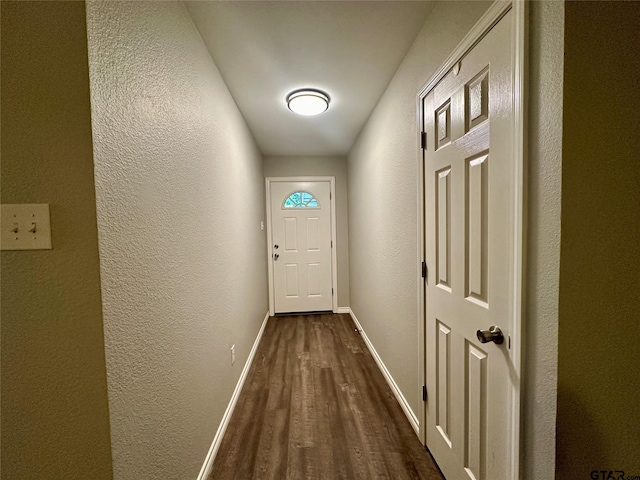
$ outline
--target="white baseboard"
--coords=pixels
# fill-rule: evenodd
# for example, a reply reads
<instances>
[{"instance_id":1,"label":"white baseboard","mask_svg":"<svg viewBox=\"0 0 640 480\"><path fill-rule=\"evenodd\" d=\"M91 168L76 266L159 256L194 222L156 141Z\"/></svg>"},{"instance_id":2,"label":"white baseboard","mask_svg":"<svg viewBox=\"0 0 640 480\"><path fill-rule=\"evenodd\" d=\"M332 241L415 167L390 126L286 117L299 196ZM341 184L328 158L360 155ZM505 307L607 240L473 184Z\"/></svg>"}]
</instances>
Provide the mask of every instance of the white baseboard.
<instances>
[{"instance_id":1,"label":"white baseboard","mask_svg":"<svg viewBox=\"0 0 640 480\"><path fill-rule=\"evenodd\" d=\"M349 313L360 334L382 373L400 405L416 434L419 435L419 421L409 405L407 401L380 357L364 331L360 323L350 307L349 309Z\"/></svg>"},{"instance_id":2,"label":"white baseboard","mask_svg":"<svg viewBox=\"0 0 640 480\"><path fill-rule=\"evenodd\" d=\"M269 312L267 312L242 371L239 379L215 436L204 463L196 480L206 480L210 473L216 456L234 410L239 396L247 376L256 351L263 334L266 325L269 318Z\"/></svg>"},{"instance_id":3,"label":"white baseboard","mask_svg":"<svg viewBox=\"0 0 640 480\"><path fill-rule=\"evenodd\" d=\"M350 314L351 312L351 311L350 307L338 307L336 311L337 314Z\"/></svg>"}]
</instances>

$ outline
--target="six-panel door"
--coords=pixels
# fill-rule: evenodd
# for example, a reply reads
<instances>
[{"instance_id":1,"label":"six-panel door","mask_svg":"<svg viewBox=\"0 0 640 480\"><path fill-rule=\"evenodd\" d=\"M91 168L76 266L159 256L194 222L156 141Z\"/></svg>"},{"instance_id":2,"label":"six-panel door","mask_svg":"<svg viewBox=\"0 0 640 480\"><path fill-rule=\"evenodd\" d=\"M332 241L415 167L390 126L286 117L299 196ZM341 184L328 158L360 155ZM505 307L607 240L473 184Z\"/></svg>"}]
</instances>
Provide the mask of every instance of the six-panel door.
<instances>
[{"instance_id":1,"label":"six-panel door","mask_svg":"<svg viewBox=\"0 0 640 480\"><path fill-rule=\"evenodd\" d=\"M423 99L423 127L428 137L424 153L425 229L426 256L429 272L426 290L426 329L428 406L427 421L427 445L448 480L465 479L505 480L509 479L510 406L514 382L520 382L512 366L508 348L510 320L509 315L513 286L510 268L513 258L514 207L512 203L514 183L512 73L510 33L512 13L508 13ZM506 341L502 344L479 342L476 333L494 325L502 328Z\"/></svg>"}]
</instances>

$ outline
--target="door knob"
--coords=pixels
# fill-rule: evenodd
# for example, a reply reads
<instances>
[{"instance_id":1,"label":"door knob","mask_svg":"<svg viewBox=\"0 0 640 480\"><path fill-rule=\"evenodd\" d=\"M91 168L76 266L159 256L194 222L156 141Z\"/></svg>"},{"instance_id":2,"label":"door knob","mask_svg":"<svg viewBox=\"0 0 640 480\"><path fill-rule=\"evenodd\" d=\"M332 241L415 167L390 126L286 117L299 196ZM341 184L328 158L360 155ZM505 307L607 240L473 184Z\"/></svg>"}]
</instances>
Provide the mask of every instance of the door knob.
<instances>
[{"instance_id":1,"label":"door knob","mask_svg":"<svg viewBox=\"0 0 640 480\"><path fill-rule=\"evenodd\" d=\"M493 342L497 344L502 344L504 341L504 337L500 328L496 326L492 326L487 330L477 330L477 336L478 340L482 343L486 343Z\"/></svg>"},{"instance_id":2,"label":"door knob","mask_svg":"<svg viewBox=\"0 0 640 480\"><path fill-rule=\"evenodd\" d=\"M279 257L279 253L278 255L277 253L273 255L274 260L277 260Z\"/></svg>"}]
</instances>

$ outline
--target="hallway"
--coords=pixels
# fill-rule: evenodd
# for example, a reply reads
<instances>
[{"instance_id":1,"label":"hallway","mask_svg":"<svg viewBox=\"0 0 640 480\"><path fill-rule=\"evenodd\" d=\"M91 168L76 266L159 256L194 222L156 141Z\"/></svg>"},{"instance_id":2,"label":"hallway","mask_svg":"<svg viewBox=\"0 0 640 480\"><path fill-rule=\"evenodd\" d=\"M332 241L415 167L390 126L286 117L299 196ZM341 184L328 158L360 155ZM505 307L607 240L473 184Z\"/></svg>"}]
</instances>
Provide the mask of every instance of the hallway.
<instances>
[{"instance_id":1,"label":"hallway","mask_svg":"<svg viewBox=\"0 0 640 480\"><path fill-rule=\"evenodd\" d=\"M421 389L437 377L427 372L423 345L430 339L455 337L446 317L436 331L425 328L422 275L424 187L422 146L447 141L447 116L423 138L418 99L427 82L445 72L464 72L464 64L442 69L496 3L481 1L227 2L3 1L1 5L1 205L50 205L51 249L27 251L8 248L1 252L1 480L206 480L217 458L215 478L247 478L323 476L401 478L434 473L420 441L427 442L433 402L426 408ZM515 247L525 249L515 277L522 285L519 299L487 326L520 316L525 320L503 344L520 364L520 401L504 420L521 427L508 450L516 461L512 475L483 475L492 479L594 478L603 467L640 475L639 401L640 278L639 55L630 54L640 42L640 2L514 1L526 18L512 31L527 47L515 59L525 72L511 78L524 82L523 135L515 140L525 160L518 194L524 205L521 239L485 254L496 259ZM270 318L269 268L275 243L268 235L265 177L335 177L335 314L349 313L362 332L359 339L345 316ZM298 117L288 105L292 94L303 88L319 89L330 96L330 107L319 116ZM468 167L481 165L475 185L483 185L482 167L497 172L493 148L489 162L470 157L459 177L467 179ZM360 340L365 341L401 404L401 412ZM483 81L461 85L454 95L465 99L472 87L496 86ZM466 198L444 194L449 170L444 166L440 192L470 208ZM266 337L250 378L246 378L266 324ZM0 223L5 237L18 232L12 219ZM470 217L459 215L458 241L468 240L462 233ZM250 394L240 399L232 426L228 424L243 384ZM485 360L481 349L468 349L477 367ZM429 282L441 271L426 262ZM464 112L444 100L442 112ZM478 233L499 232L479 221ZM467 252L451 257L470 265ZM502 295L486 276L487 291ZM466 281L452 279L467 296Z\"/></svg>"},{"instance_id":2,"label":"hallway","mask_svg":"<svg viewBox=\"0 0 640 480\"><path fill-rule=\"evenodd\" d=\"M270 317L244 387L215 461L210 479L323 479L332 478L355 479L382 478L405 479L442 479L440 472L416 436L349 316L345 314L304 315Z\"/></svg>"}]
</instances>

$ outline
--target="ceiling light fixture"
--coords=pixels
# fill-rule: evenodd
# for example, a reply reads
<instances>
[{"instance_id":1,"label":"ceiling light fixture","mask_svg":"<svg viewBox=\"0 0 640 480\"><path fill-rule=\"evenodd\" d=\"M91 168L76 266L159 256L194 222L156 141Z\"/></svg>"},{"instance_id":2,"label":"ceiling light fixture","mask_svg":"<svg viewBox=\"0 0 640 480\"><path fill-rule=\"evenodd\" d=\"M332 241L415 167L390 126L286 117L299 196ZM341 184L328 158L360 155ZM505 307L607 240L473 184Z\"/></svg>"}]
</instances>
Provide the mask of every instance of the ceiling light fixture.
<instances>
[{"instance_id":1,"label":"ceiling light fixture","mask_svg":"<svg viewBox=\"0 0 640 480\"><path fill-rule=\"evenodd\" d=\"M329 105L329 96L325 93L319 90L311 89L301 89L290 93L286 99L288 107L291 111L300 115L308 116L317 115L327 110Z\"/></svg>"}]
</instances>

